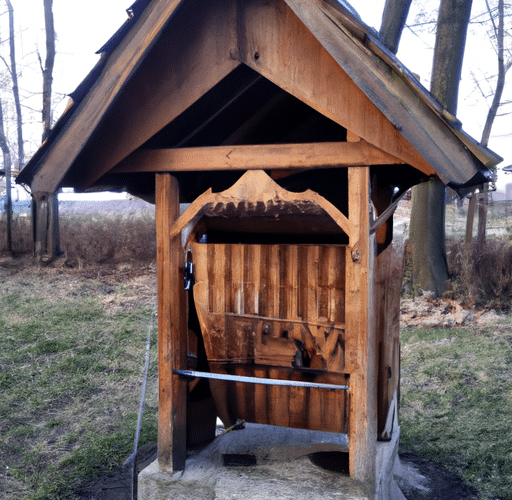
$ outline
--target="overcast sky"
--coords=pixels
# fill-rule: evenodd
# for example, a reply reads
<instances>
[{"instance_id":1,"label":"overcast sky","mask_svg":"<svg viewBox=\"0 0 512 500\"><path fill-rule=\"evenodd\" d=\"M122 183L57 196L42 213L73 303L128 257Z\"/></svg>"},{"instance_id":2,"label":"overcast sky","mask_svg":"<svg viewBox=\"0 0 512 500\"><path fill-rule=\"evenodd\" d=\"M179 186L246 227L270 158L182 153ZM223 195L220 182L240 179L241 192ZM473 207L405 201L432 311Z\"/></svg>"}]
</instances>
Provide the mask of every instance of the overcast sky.
<instances>
[{"instance_id":1,"label":"overcast sky","mask_svg":"<svg viewBox=\"0 0 512 500\"><path fill-rule=\"evenodd\" d=\"M55 27L57 35L57 56L54 74L54 91L58 96L72 92L98 60L97 50L108 40L127 18L126 9L133 5L133 0L54 0ZM481 79L485 73L495 72L497 65L496 58L485 36L475 31L477 27L473 25L468 36L463 77L459 93L458 117L462 121L464 130L476 139L480 140L488 108L479 96L480 92L474 82L474 77ZM20 85L26 93L30 90L39 92L41 87L41 74L37 61L37 48L44 54L43 0L13 0L17 30L22 36L17 48L17 56L23 71ZM434 39L423 33L419 35L406 27L403 35L398 56L411 71L419 75L424 86L428 88L429 84ZM506 159L500 166L512 164L511 138L512 130L512 115L497 119L489 146ZM352 0L352 4L367 24L378 30L385 0ZM431 2L437 6L437 0L414 1L408 22L412 23L418 4ZM486 9L484 0L473 0L473 15ZM40 136L38 131L31 140L27 153L34 153ZM512 100L512 77L510 73L506 98ZM2 39L6 39L5 15L1 19ZM501 175L500 185L512 181L512 176ZM62 103L58 108L58 115L62 112L66 99L62 98ZM32 117L35 124L41 118L34 113ZM34 108L39 109L40 105L33 103Z\"/></svg>"}]
</instances>

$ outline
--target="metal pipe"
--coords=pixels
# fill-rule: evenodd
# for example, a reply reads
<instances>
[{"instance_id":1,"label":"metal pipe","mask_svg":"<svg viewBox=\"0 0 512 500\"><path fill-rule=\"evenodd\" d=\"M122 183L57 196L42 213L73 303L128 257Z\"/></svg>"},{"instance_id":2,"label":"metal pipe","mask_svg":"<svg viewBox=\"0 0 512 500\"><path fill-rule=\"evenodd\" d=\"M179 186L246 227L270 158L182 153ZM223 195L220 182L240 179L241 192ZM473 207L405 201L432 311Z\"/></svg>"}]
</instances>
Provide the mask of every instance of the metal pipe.
<instances>
[{"instance_id":1,"label":"metal pipe","mask_svg":"<svg viewBox=\"0 0 512 500\"><path fill-rule=\"evenodd\" d=\"M293 381L278 379L274 379L255 377L222 374L189 370L173 370L173 373L183 377L198 378L204 378L237 382L257 384L285 386L313 388L335 390L343 390L348 391L349 387L345 385L328 384L299 381Z\"/></svg>"}]
</instances>

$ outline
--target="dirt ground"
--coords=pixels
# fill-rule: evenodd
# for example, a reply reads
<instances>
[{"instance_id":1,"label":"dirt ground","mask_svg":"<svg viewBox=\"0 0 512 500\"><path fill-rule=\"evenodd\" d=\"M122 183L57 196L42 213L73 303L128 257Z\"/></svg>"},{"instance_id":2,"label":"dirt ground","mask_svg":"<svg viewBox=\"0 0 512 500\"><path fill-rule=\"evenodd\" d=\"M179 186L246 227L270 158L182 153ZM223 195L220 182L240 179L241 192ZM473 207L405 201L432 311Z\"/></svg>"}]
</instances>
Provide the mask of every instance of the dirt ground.
<instances>
[{"instance_id":1,"label":"dirt ground","mask_svg":"<svg viewBox=\"0 0 512 500\"><path fill-rule=\"evenodd\" d=\"M463 482L461 478L437 462L426 460L407 450L400 450L401 470L407 471L405 476L396 478L407 500L477 500L477 492ZM500 317L493 311L476 310L449 299L435 299L425 296L412 300L403 300L401 308L401 327L439 327L444 328L463 325L495 323ZM117 470L105 476L92 479L76 487L73 499L86 500L131 500L133 474L131 466L120 465ZM139 450L137 461L139 471L156 458L156 443ZM126 276L140 273L141 269L125 269ZM81 271L89 275L95 271ZM104 279L108 279L109 273L105 272ZM409 473L415 478L412 482Z\"/></svg>"},{"instance_id":2,"label":"dirt ground","mask_svg":"<svg viewBox=\"0 0 512 500\"><path fill-rule=\"evenodd\" d=\"M406 450L400 450L402 469L411 473L416 479L412 485L405 476L397 480L407 500L477 500L477 494L456 475L452 473L441 464L426 460ZM55 274L67 274L72 281L95 278L107 285L139 279L138 287L144 291L138 299L148 303L154 303L156 290L155 264L119 263L101 266L78 268L72 263L61 261L50 267L37 270L32 264L30 258L13 260L8 258L0 258L0 264L5 268L12 267L13 273L21 267L26 271L46 274L50 277ZM402 301L402 328L413 327L448 327L465 324L483 324L496 321L498 316L493 311L477 311L467 308L452 300L434 300L426 297L412 301ZM117 470L104 476L77 481L72 494L67 500L131 500L133 485L133 466L120 464ZM137 456L137 471L141 470L156 458L156 443L141 447ZM115 308L116 303L110 305Z\"/></svg>"},{"instance_id":3,"label":"dirt ground","mask_svg":"<svg viewBox=\"0 0 512 500\"><path fill-rule=\"evenodd\" d=\"M397 481L405 497L409 500L478 500L477 492L464 483L461 478L449 471L441 464L426 460L410 452L401 451L400 456L402 468L405 472L404 477L397 477ZM84 481L76 487L72 496L67 500L132 500L133 469L131 465L120 465L117 470L104 476ZM138 471L143 469L156 458L156 444L150 444L140 449L137 457ZM410 481L411 476L415 479Z\"/></svg>"}]
</instances>

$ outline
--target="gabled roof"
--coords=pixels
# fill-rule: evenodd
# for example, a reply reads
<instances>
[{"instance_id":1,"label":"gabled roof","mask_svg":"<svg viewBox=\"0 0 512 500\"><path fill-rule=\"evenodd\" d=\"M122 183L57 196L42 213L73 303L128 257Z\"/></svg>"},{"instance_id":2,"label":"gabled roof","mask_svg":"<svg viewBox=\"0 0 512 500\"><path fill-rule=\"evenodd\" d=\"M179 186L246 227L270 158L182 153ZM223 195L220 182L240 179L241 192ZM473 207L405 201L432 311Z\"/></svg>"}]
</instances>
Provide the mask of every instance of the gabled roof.
<instances>
[{"instance_id":1,"label":"gabled roof","mask_svg":"<svg viewBox=\"0 0 512 500\"><path fill-rule=\"evenodd\" d=\"M151 174L121 168L140 150L233 144L255 144L296 142L345 141L349 130L394 159L389 163L408 164L426 175L437 174L447 184L459 189L487 181L487 169L502 161L500 157L464 133L458 120L448 113L382 43L376 33L362 22L352 7L343 0L276 0L270 3L259 0L139 0L129 10L130 18L100 50L101 60L71 96L73 102L56 124L48 138L18 177L18 182L30 184L34 191L51 192L63 186L85 189L127 188L135 191L152 190ZM184 185L193 191L199 177L183 173ZM233 183L232 176L223 177L217 173L215 179L224 179L223 190ZM202 173L201 182L208 184L208 176ZM198 193L208 186L196 187Z\"/></svg>"}]
</instances>

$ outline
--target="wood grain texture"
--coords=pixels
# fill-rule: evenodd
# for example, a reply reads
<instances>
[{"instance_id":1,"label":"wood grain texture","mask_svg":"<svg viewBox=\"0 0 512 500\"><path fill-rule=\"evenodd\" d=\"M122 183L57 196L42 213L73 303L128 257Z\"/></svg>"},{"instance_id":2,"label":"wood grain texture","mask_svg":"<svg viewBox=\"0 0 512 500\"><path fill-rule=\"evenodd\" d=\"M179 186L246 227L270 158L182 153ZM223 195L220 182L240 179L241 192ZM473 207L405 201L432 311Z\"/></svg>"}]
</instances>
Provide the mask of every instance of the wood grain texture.
<instances>
[{"instance_id":1,"label":"wood grain texture","mask_svg":"<svg viewBox=\"0 0 512 500\"><path fill-rule=\"evenodd\" d=\"M375 263L373 292L374 297L377 339L379 347L378 378L378 434L380 439L390 439L394 430L392 426L395 409L393 405L393 400L398 397L400 378L400 334L399 330L400 302L404 260L404 249L402 245L391 245L376 258Z\"/></svg>"},{"instance_id":2,"label":"wood grain texture","mask_svg":"<svg viewBox=\"0 0 512 500\"><path fill-rule=\"evenodd\" d=\"M287 379L308 380L333 379L340 385L346 382L347 375L344 369L344 342L345 246L226 244L208 244L194 243L192 249L195 272L194 298L211 370L222 373L255 374ZM328 429L338 432L346 432L348 399L343 391L321 391L313 396L315 390L284 387L264 387L238 383L214 382L212 388L220 413L231 422L239 418L263 423L313 429ZM218 299L223 293L231 299ZM307 279L302 275L307 270Z\"/></svg>"},{"instance_id":3,"label":"wood grain texture","mask_svg":"<svg viewBox=\"0 0 512 500\"><path fill-rule=\"evenodd\" d=\"M186 454L186 382L173 375L172 369L186 369L187 344L186 339L187 330L186 315L186 297L183 288L183 253L179 238L169 239L170 226L179 215L179 188L177 180L169 174L157 174L156 179L156 210L155 215L157 239L158 297L158 329L159 395L158 450L159 467L164 471L183 470Z\"/></svg>"},{"instance_id":4,"label":"wood grain texture","mask_svg":"<svg viewBox=\"0 0 512 500\"><path fill-rule=\"evenodd\" d=\"M208 216L227 217L245 219L244 223L249 223L251 218L256 219L263 216L277 218L281 216L293 214L300 216L309 214L318 217L319 222L323 217L331 220L346 234L350 236L352 232L352 222L328 200L311 190L300 193L291 192L282 188L262 170L252 170L245 173L231 188L219 193L213 193L210 189L194 200L173 226L171 230L171 238L183 232L182 239L185 246L187 241L195 236L194 229L202 217Z\"/></svg>"},{"instance_id":5,"label":"wood grain texture","mask_svg":"<svg viewBox=\"0 0 512 500\"><path fill-rule=\"evenodd\" d=\"M236 50L236 18L234 6L230 0L198 0L185 2L178 0L157 0L150 3L134 27L110 56L96 83L87 94L77 110L67 122L61 134L58 145L50 150L43 166L34 177L33 187L39 191L53 192L58 186L68 167L76 160L83 168L75 171L75 187L85 189L124 158L135 150L203 95L240 64L232 55Z\"/></svg>"},{"instance_id":6,"label":"wood grain texture","mask_svg":"<svg viewBox=\"0 0 512 500\"><path fill-rule=\"evenodd\" d=\"M369 189L369 168L349 168L348 174L349 190L349 218L354 226L354 232L347 249L346 268L347 291L346 298L346 358L347 368L351 376L349 449L349 467L351 477L364 481L373 481L375 476L376 422L376 368L375 337L370 301L370 277L373 255L370 245L369 230L369 210L370 206Z\"/></svg>"},{"instance_id":7,"label":"wood grain texture","mask_svg":"<svg viewBox=\"0 0 512 500\"><path fill-rule=\"evenodd\" d=\"M356 166L404 164L403 161L379 149L365 141L356 142L336 142L293 144L199 147L151 150L137 150L111 169L111 173L194 171L217 170L251 170L255 169L276 170L288 170Z\"/></svg>"},{"instance_id":8,"label":"wood grain texture","mask_svg":"<svg viewBox=\"0 0 512 500\"><path fill-rule=\"evenodd\" d=\"M347 74L339 63L324 46L328 46L342 60L345 50L352 50L352 41L331 22L319 22L312 27L318 17L326 18L316 4L321 2L297 1L291 2L258 0L242 4L239 16L245 44L241 44L240 59L249 66L288 92L329 118L386 152L430 175L435 173L433 169L399 131L371 101ZM299 13L311 26L307 27L298 17ZM286 3L293 4L293 10Z\"/></svg>"},{"instance_id":9,"label":"wood grain texture","mask_svg":"<svg viewBox=\"0 0 512 500\"><path fill-rule=\"evenodd\" d=\"M226 425L231 425L241 418L250 422L340 433L348 433L348 396L346 391L340 390L263 385L210 380L210 385L220 417ZM304 380L303 376L295 371L278 367L237 364L226 369L226 365L212 363L213 370L219 373L227 373L244 376L256 376L278 380L288 380L293 381ZM347 374L319 374L309 376L308 381L341 385L349 385L350 380Z\"/></svg>"}]
</instances>

